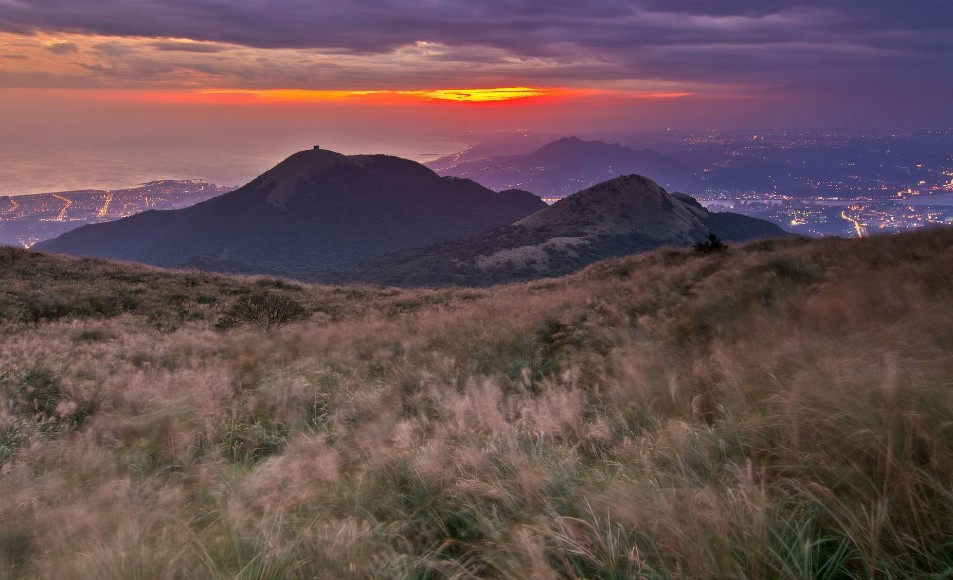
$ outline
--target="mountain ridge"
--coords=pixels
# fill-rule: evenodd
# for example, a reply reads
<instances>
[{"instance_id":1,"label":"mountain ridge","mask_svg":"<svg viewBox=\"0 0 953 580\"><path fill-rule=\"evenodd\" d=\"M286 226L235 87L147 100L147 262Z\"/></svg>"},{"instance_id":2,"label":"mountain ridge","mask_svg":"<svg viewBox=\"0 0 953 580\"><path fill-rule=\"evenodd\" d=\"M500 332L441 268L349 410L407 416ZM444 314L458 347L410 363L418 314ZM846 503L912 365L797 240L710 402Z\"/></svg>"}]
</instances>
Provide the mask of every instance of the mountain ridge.
<instances>
[{"instance_id":1,"label":"mountain ridge","mask_svg":"<svg viewBox=\"0 0 953 580\"><path fill-rule=\"evenodd\" d=\"M694 198L682 193L670 194L652 180L640 175L627 175L606 181L576 193L509 226L502 226L484 234L427 247L400 251L318 279L342 283L366 283L405 287L468 285L480 286L564 275L578 270L596 261L651 250L665 245L686 246L701 240L711 233L727 241L742 241L763 237L778 237L788 235L781 228L769 222L736 214L714 214L702 207Z\"/></svg>"},{"instance_id":2,"label":"mountain ridge","mask_svg":"<svg viewBox=\"0 0 953 580\"><path fill-rule=\"evenodd\" d=\"M213 270L216 264L230 264L225 271L234 271L234 264L248 264L244 273L280 274L298 277L345 266L399 249L431 244L484 231L517 220L546 206L537 196L521 191L494 192L469 180L441 176L416 162L385 155L346 155L318 148L295 153L241 188L186 209L169 212L150 212L115 222L84 227L37 246L41 250L93 257L138 261L164 267L200 263Z\"/></svg>"},{"instance_id":3,"label":"mountain ridge","mask_svg":"<svg viewBox=\"0 0 953 580\"><path fill-rule=\"evenodd\" d=\"M555 140L526 153L495 156L466 161L449 167L435 163L441 175L453 175L470 178L492 189L517 187L547 198L562 198L608 179L628 174L650 175L667 189L693 191L701 186L701 182L690 169L671 157L647 148L639 150L603 141L588 141L572 136Z\"/></svg>"}]
</instances>

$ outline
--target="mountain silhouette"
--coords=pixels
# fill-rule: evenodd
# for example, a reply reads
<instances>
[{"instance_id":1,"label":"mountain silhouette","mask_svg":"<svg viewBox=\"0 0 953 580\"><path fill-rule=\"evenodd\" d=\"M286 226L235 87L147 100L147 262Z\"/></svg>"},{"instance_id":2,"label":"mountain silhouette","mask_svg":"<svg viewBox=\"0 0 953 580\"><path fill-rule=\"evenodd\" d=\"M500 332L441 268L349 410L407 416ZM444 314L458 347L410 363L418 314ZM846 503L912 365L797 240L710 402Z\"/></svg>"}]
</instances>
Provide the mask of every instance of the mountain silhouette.
<instances>
[{"instance_id":1,"label":"mountain silhouette","mask_svg":"<svg viewBox=\"0 0 953 580\"><path fill-rule=\"evenodd\" d=\"M449 167L441 164L440 174L472 179L492 189L520 188L530 191L542 197L565 197L581 189L612 178L627 174L651 175L656 181L669 190L695 191L702 182L686 167L673 158L648 149L636 150L620 145L596 141L585 141L575 137L567 137L547 144L530 153L492 157L462 163Z\"/></svg>"},{"instance_id":2,"label":"mountain silhouette","mask_svg":"<svg viewBox=\"0 0 953 580\"><path fill-rule=\"evenodd\" d=\"M711 232L723 240L734 241L787 235L781 228L767 221L731 213L711 213L690 196L682 193L670 194L651 179L638 175L626 175L587 188L513 224L465 239L395 253L334 275L331 279L343 282L359 282L396 286L487 285L568 274L598 260L640 252L666 245L686 246L705 239Z\"/></svg>"},{"instance_id":3,"label":"mountain silhouette","mask_svg":"<svg viewBox=\"0 0 953 580\"><path fill-rule=\"evenodd\" d=\"M150 211L114 222L87 226L36 246L43 251L140 262L166 267L190 267L215 271L274 274L306 278L401 249L427 245L475 234L516 221L546 206L539 198L525 191L494 192L470 180L440 176L416 162L385 155L345 155L317 148L296 153L238 190L182 210Z\"/></svg>"}]
</instances>

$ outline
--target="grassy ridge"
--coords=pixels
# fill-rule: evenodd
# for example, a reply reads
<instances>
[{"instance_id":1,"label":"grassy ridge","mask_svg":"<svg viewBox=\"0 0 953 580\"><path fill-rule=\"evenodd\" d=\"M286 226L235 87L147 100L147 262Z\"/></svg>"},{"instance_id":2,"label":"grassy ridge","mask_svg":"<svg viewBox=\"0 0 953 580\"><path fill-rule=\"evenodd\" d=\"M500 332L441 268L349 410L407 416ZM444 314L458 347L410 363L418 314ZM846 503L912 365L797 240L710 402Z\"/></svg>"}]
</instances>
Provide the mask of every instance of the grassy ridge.
<instances>
[{"instance_id":1,"label":"grassy ridge","mask_svg":"<svg viewBox=\"0 0 953 580\"><path fill-rule=\"evenodd\" d=\"M672 249L600 263L573 277L486 290L400 291L294 285L277 280L178 273L0 249L0 394L4 400L0 420L0 565L8 576L64 578L501 577L745 577L756 578L949 576L953 571L953 253L953 231L940 230L859 241L794 239L751 243L711 257ZM313 314L310 320L267 333L251 328L215 331L217 316L235 298L264 289L296 298Z\"/></svg>"}]
</instances>

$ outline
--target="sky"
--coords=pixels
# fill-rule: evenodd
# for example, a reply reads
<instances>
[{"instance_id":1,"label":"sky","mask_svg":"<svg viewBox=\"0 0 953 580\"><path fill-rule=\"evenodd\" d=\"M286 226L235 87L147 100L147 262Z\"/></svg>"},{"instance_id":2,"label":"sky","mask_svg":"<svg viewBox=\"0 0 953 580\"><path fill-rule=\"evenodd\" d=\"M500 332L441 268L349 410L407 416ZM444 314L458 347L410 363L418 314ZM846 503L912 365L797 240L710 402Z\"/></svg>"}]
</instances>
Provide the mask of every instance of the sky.
<instances>
[{"instance_id":1,"label":"sky","mask_svg":"<svg viewBox=\"0 0 953 580\"><path fill-rule=\"evenodd\" d=\"M294 151L316 144L346 153L386 152L422 160L460 149L486 133L522 131L573 134L612 130L789 128L934 129L953 127L953 0L351 0L0 0L0 195L90 187L118 187L151 179L199 177L226 184L242 184Z\"/></svg>"}]
</instances>

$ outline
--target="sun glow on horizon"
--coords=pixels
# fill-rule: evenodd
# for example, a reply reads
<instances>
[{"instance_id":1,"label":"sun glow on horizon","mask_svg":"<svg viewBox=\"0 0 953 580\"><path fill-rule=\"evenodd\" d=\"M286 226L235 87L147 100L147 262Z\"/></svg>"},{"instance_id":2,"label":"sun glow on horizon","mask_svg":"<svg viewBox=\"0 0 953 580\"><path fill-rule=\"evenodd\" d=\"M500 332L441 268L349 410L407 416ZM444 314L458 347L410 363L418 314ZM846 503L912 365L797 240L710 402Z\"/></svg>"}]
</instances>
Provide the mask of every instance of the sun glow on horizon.
<instances>
[{"instance_id":1,"label":"sun glow on horizon","mask_svg":"<svg viewBox=\"0 0 953 580\"><path fill-rule=\"evenodd\" d=\"M674 99L691 96L690 92L635 92L597 89L542 87L501 87L495 88L453 89L391 90L322 90L300 89L203 89L192 95L200 99L212 98L235 102L306 103L355 102L388 103L394 104L405 103L434 102L485 104L528 101L535 102L542 100L559 100L571 98L590 97L633 99Z\"/></svg>"},{"instance_id":2,"label":"sun glow on horizon","mask_svg":"<svg viewBox=\"0 0 953 580\"><path fill-rule=\"evenodd\" d=\"M297 89L207 89L199 91L199 95L209 95L238 98L249 97L262 101L277 102L324 102L347 101L399 101L403 100L416 101L443 101L463 103L482 103L511 101L571 94L576 91L564 89L525 87L502 87L498 88L402 90L319 90Z\"/></svg>"},{"instance_id":3,"label":"sun glow on horizon","mask_svg":"<svg viewBox=\"0 0 953 580\"><path fill-rule=\"evenodd\" d=\"M565 89L552 89L525 87L506 87L502 88L462 89L444 89L429 91L401 91L401 94L416 96L431 100L442 100L458 102L496 102L523 99L533 97L541 97L550 96L559 91L565 91Z\"/></svg>"},{"instance_id":4,"label":"sun glow on horizon","mask_svg":"<svg viewBox=\"0 0 953 580\"><path fill-rule=\"evenodd\" d=\"M201 89L195 94L200 97L222 97L226 99L263 101L270 102L329 102L353 100L357 100L374 95L386 94L390 91L364 91L330 90L286 89Z\"/></svg>"}]
</instances>

